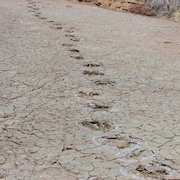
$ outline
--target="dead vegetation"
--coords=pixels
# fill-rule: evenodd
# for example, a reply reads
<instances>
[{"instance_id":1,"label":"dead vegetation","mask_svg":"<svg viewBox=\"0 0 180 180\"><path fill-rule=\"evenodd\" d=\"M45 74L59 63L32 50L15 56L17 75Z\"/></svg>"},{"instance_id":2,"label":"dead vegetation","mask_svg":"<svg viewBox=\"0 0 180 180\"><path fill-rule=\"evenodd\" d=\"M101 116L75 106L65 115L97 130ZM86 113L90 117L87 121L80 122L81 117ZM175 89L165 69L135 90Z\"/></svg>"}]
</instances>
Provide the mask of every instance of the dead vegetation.
<instances>
[{"instance_id":1,"label":"dead vegetation","mask_svg":"<svg viewBox=\"0 0 180 180\"><path fill-rule=\"evenodd\" d=\"M170 15L172 14L179 9L180 5L180 1L178 0L147 0L144 2L148 4L158 13L156 14L162 15L167 14L165 15Z\"/></svg>"},{"instance_id":2,"label":"dead vegetation","mask_svg":"<svg viewBox=\"0 0 180 180\"><path fill-rule=\"evenodd\" d=\"M175 21L180 21L180 0L76 0L76 1L84 3L92 4L98 6L98 7L107 8L111 10L122 11L138 14L149 16L165 16Z\"/></svg>"},{"instance_id":3,"label":"dead vegetation","mask_svg":"<svg viewBox=\"0 0 180 180\"><path fill-rule=\"evenodd\" d=\"M121 11L130 12L132 13L145 15L150 16L155 16L155 11L146 4L144 0L76 0L76 1L84 3L92 4L102 8L106 8L112 10Z\"/></svg>"},{"instance_id":4,"label":"dead vegetation","mask_svg":"<svg viewBox=\"0 0 180 180\"><path fill-rule=\"evenodd\" d=\"M171 20L178 21L180 21L180 0L145 0L145 3L149 5L156 13L156 15L161 16L167 16L171 18Z\"/></svg>"}]
</instances>

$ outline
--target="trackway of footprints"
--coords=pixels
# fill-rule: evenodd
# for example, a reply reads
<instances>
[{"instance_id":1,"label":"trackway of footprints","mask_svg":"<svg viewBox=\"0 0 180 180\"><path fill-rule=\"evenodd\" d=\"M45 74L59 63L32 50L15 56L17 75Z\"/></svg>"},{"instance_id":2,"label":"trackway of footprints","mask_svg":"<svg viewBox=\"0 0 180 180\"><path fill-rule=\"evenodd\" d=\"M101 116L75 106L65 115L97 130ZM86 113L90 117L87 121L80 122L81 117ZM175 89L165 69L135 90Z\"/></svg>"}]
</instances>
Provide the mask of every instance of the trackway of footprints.
<instances>
[{"instance_id":1,"label":"trackway of footprints","mask_svg":"<svg viewBox=\"0 0 180 180\"><path fill-rule=\"evenodd\" d=\"M139 179L140 177L131 173L128 168L130 164L136 166L135 171L138 172L134 174L140 173L145 178L164 178L170 176L174 171L168 166L164 164L157 162L155 155L153 151L149 150L146 143L141 140L124 133L118 124L106 121L97 120L88 121L76 122L75 125L83 129L86 134L87 129L93 133L93 131L97 131L102 132L102 135L92 137L92 141L97 147L108 148L113 148L117 150L117 154L113 154L115 160L119 160L125 164L123 166L119 165L119 172L125 176L129 177L133 179ZM82 67L86 67L86 70L82 71L82 75L88 78L97 77L98 79L92 81L94 86L101 86L102 88L106 86L112 87L116 85L116 82L112 79L105 79L106 74L102 71L99 70L100 67L104 67L106 65L99 62L83 62L84 58L79 49L75 48L76 44L67 43L62 45L70 54L70 58L77 60L77 63L80 63ZM29 0L27 8L29 12L39 19L45 21L50 24L50 28L58 30L63 30L63 25L58 22L54 22L53 20L49 20L40 12L40 8L38 7L37 2ZM96 101L95 103L87 104L87 107L91 109L92 113L97 111L102 112L106 111L108 112L112 105L98 103ZM101 93L97 92L89 92L79 91L78 94L79 97L84 98L84 100L92 99L96 96L101 96ZM71 28L64 31L67 38L74 43L77 43L81 40L73 34L75 32L75 28ZM62 154L58 158L55 162L58 161L61 165L61 158L64 158L65 154L63 152L68 151L73 149L69 147L65 147L62 151ZM87 179L102 180L102 177L90 177Z\"/></svg>"},{"instance_id":2,"label":"trackway of footprints","mask_svg":"<svg viewBox=\"0 0 180 180\"><path fill-rule=\"evenodd\" d=\"M118 149L118 153L114 154L115 159L122 161L126 164L133 164L139 163L142 164L136 167L136 171L140 172L145 178L161 178L167 175L171 174L172 170L170 167L161 164L156 161L154 153L147 148L143 141L130 136L121 131L119 125L110 123L111 122L105 121L94 120L92 121L82 121L75 124L81 128L85 128L84 130L86 133L86 127L92 131L100 131L105 133L101 136L95 136L92 140L95 145L102 147L106 147L110 148L112 147ZM97 62L86 62L81 64L85 67L90 69L84 70L82 74L89 77L93 76L97 76L99 78L93 82L96 86L113 86L117 83L112 80L103 78L105 76L104 72L95 69L106 65ZM86 106L90 107L93 111L107 111L110 109L110 105L93 103ZM72 48L73 44L62 44L70 49L67 50L75 54L70 56L75 58L75 59L79 59L83 60L85 58L80 54L80 50ZM93 98L95 96L100 96L101 94L97 92L86 92L80 91L79 96L85 99ZM125 176L134 178L139 180L139 177L134 175L130 173L126 167L120 167L120 172ZM95 177L94 176L95 180L100 180L102 177ZM106 136L106 132L111 132L112 136L107 135ZM67 37L71 37L71 34L68 34ZM76 58L81 56L83 58ZM148 161L148 166L147 164Z\"/></svg>"}]
</instances>

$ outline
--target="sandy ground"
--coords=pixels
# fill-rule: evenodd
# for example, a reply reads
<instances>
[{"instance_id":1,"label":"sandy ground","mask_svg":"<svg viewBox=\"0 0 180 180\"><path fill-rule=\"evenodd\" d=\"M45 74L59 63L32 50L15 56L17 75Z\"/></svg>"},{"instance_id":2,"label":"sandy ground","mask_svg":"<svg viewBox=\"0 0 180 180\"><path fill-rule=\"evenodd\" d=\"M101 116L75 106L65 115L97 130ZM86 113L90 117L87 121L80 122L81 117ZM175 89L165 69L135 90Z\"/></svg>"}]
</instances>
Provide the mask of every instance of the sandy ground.
<instances>
[{"instance_id":1,"label":"sandy ground","mask_svg":"<svg viewBox=\"0 0 180 180\"><path fill-rule=\"evenodd\" d=\"M11 180L116 180L175 179L180 179L180 62L180 25L173 22L126 13L115 12L95 7L82 5L60 0L0 0L0 9L0 89L0 179Z\"/></svg>"}]
</instances>

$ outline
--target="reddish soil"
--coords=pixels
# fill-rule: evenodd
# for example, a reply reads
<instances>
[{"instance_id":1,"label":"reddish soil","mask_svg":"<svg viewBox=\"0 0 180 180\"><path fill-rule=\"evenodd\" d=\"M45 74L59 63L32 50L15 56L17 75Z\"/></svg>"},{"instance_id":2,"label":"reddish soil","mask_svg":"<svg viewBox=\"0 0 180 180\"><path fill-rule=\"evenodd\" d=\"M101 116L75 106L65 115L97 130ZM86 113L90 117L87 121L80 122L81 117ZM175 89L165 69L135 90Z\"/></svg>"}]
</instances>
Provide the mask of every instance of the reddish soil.
<instances>
[{"instance_id":1,"label":"reddish soil","mask_svg":"<svg viewBox=\"0 0 180 180\"><path fill-rule=\"evenodd\" d=\"M143 0L76 0L76 2L81 2L81 3L94 5L99 7L108 9L112 10L128 12L132 13L145 15L148 16L155 16L156 14L156 12L148 6L147 6Z\"/></svg>"}]
</instances>

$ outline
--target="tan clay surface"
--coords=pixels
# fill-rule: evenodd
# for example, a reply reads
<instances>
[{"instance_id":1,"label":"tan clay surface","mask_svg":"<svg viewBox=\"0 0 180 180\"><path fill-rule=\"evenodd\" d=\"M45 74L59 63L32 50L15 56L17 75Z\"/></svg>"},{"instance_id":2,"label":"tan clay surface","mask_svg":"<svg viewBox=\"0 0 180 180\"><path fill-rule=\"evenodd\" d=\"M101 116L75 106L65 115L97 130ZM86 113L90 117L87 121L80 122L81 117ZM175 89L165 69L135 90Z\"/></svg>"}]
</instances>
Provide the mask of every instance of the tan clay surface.
<instances>
[{"instance_id":1,"label":"tan clay surface","mask_svg":"<svg viewBox=\"0 0 180 180\"><path fill-rule=\"evenodd\" d=\"M0 179L7 180L113 180L180 179L180 25L174 22L125 13L116 12L61 0L0 0L0 7L0 122Z\"/></svg>"}]
</instances>

